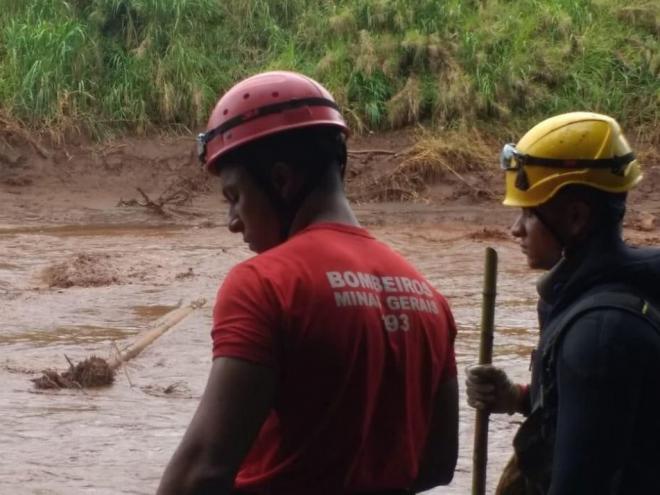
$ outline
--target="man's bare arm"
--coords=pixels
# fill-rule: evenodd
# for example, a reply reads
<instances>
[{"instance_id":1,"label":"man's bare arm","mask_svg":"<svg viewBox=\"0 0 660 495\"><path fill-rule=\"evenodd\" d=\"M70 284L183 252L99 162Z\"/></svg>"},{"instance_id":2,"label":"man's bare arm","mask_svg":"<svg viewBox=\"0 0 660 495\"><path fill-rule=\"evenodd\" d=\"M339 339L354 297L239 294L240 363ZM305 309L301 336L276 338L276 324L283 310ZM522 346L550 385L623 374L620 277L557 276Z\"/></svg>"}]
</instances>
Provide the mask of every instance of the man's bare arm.
<instances>
[{"instance_id":1,"label":"man's bare arm","mask_svg":"<svg viewBox=\"0 0 660 495\"><path fill-rule=\"evenodd\" d=\"M445 485L451 482L456 464L458 453L458 390L457 379L453 378L441 384L435 398L429 434L417 479L414 486L414 491L423 491L439 485Z\"/></svg>"},{"instance_id":2,"label":"man's bare arm","mask_svg":"<svg viewBox=\"0 0 660 495\"><path fill-rule=\"evenodd\" d=\"M276 387L275 372L270 368L234 358L216 358L213 363L205 391L195 414L179 446L169 463L161 480L157 495L230 494L236 473L270 410Z\"/></svg>"}]
</instances>

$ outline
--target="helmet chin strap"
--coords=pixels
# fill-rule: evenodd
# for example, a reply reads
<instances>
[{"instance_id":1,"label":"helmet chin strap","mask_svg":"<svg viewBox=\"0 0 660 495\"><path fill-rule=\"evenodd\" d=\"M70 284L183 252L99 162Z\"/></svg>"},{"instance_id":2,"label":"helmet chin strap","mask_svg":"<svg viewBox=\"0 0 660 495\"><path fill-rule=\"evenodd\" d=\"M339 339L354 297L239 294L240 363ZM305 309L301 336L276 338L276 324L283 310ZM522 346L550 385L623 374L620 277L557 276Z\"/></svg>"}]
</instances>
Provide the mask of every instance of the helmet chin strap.
<instances>
[{"instance_id":1,"label":"helmet chin strap","mask_svg":"<svg viewBox=\"0 0 660 495\"><path fill-rule=\"evenodd\" d=\"M561 236L556 228L548 221L546 216L540 212L539 208L532 208L532 212L543 225L548 232L553 236L558 243L562 251L562 256L565 257L566 252L569 248L569 243Z\"/></svg>"},{"instance_id":2,"label":"helmet chin strap","mask_svg":"<svg viewBox=\"0 0 660 495\"><path fill-rule=\"evenodd\" d=\"M311 194L322 181L323 174L311 174L297 193L288 203L279 197L280 208L279 206L280 218L282 218L281 233L281 237L284 242L291 234L291 230L293 223L303 204Z\"/></svg>"},{"instance_id":3,"label":"helmet chin strap","mask_svg":"<svg viewBox=\"0 0 660 495\"><path fill-rule=\"evenodd\" d=\"M284 206L286 207L280 210L281 212L282 223L281 228L281 236L282 240L288 239L291 234L291 230L295 219L301 208L304 202L309 196L314 187L313 185L306 184L290 202Z\"/></svg>"},{"instance_id":4,"label":"helmet chin strap","mask_svg":"<svg viewBox=\"0 0 660 495\"><path fill-rule=\"evenodd\" d=\"M320 181L320 174L312 175L308 179L297 193L291 200L287 201L283 198L270 181L257 173L253 173L253 178L267 196L280 221L280 227L279 231L280 237L280 241L283 242L289 238L294 221L304 202L316 187Z\"/></svg>"},{"instance_id":5,"label":"helmet chin strap","mask_svg":"<svg viewBox=\"0 0 660 495\"><path fill-rule=\"evenodd\" d=\"M539 208L532 208L533 213L551 235L555 238L562 250L562 257L567 257L573 252L584 242L585 237L582 236L577 239L575 237L569 238L560 234L558 229L548 220L546 215L540 212ZM609 242L608 235L615 239L620 237L620 225L616 223L616 228L612 229L608 229L606 224L601 223L591 223L583 234L588 239L599 239L604 242Z\"/></svg>"}]
</instances>

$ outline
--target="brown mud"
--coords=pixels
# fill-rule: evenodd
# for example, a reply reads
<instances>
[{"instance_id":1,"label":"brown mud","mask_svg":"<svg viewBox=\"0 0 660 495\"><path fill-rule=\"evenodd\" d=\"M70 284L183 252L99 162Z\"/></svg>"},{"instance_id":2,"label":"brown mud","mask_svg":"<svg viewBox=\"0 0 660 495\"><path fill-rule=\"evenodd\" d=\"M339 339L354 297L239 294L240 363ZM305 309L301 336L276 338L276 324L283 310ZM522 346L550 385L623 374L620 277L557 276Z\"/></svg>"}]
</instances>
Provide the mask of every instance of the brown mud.
<instances>
[{"instance_id":1,"label":"brown mud","mask_svg":"<svg viewBox=\"0 0 660 495\"><path fill-rule=\"evenodd\" d=\"M199 400L210 368L210 306L197 311L117 372L111 388L85 390L35 390L30 381L46 369L66 369L90 356L112 358L118 349L183 301L204 297L212 302L219 284L232 266L251 255L240 239L226 231L226 212L215 183L199 170L191 137L124 139L109 143L48 147L17 131L3 131L0 124L0 377L4 385L0 391L0 442L11 455L0 457L0 491L17 494L116 493L152 493ZM517 212L500 206L501 179L495 163L497 149L493 143L492 164L470 161L487 158L435 148L416 149L414 131L370 136L352 141L346 186L361 223L412 261L450 301L458 324L457 355L462 392L463 369L477 357L484 247L496 247L500 256L494 357L517 381L527 380L529 355L536 342L535 283L538 273L529 270L508 228ZM636 245L657 245L660 240L660 158L657 148L645 147L639 154L645 169L646 180L631 195L624 236ZM503 415L491 420L488 474L490 493L511 451L510 440L521 417ZM430 493L455 495L469 493L474 415L461 398L460 458L453 484ZM442 155L446 164L429 170L423 156Z\"/></svg>"}]
</instances>

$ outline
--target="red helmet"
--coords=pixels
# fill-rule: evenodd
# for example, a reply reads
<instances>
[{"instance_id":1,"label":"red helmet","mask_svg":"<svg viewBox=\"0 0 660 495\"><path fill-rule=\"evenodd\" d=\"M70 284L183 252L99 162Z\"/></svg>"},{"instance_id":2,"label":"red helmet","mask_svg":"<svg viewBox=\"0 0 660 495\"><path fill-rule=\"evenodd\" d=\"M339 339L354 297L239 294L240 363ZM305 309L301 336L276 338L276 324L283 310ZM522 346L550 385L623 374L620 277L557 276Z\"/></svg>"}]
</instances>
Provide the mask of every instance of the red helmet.
<instances>
[{"instance_id":1,"label":"red helmet","mask_svg":"<svg viewBox=\"0 0 660 495\"><path fill-rule=\"evenodd\" d=\"M207 125L207 132L198 135L198 153L200 160L210 172L215 173L215 164L220 158L231 150L260 138L280 132L317 125L327 125L337 127L346 134L350 133L332 95L316 81L297 73L281 71L273 71L255 75L238 83L225 93L215 106Z\"/></svg>"}]
</instances>

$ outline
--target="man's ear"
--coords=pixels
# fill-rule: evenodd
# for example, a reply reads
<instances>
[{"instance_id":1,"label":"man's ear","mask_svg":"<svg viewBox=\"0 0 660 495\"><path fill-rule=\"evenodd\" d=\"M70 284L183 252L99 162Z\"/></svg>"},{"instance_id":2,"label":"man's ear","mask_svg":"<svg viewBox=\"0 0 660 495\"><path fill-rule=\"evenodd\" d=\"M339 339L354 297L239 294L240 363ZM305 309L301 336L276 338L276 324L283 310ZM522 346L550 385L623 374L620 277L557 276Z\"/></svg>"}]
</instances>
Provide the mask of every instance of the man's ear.
<instances>
[{"instance_id":1,"label":"man's ear","mask_svg":"<svg viewBox=\"0 0 660 495\"><path fill-rule=\"evenodd\" d=\"M271 179L274 189L283 200L287 201L295 197L302 186L302 177L294 169L291 165L283 162L276 162L273 166L271 172Z\"/></svg>"},{"instance_id":2,"label":"man's ear","mask_svg":"<svg viewBox=\"0 0 660 495\"><path fill-rule=\"evenodd\" d=\"M579 200L571 202L568 206L567 210L568 230L569 228L570 237L574 239L580 239L588 235L590 226L592 219L592 208L587 202Z\"/></svg>"}]
</instances>

